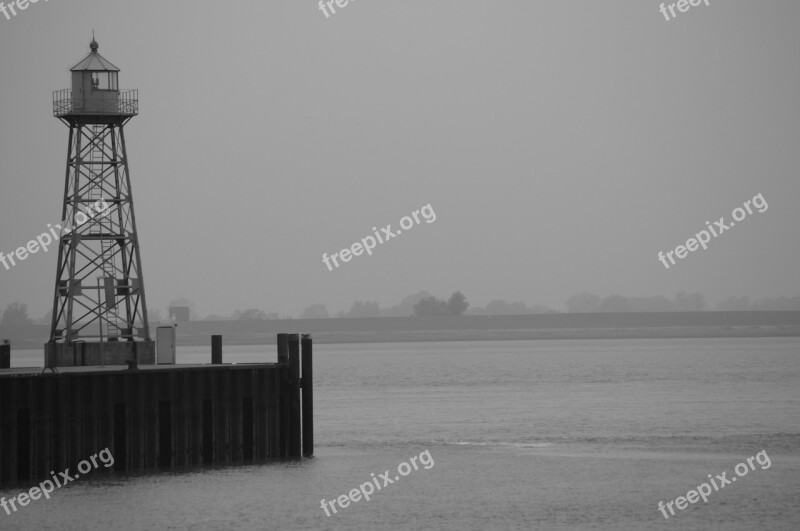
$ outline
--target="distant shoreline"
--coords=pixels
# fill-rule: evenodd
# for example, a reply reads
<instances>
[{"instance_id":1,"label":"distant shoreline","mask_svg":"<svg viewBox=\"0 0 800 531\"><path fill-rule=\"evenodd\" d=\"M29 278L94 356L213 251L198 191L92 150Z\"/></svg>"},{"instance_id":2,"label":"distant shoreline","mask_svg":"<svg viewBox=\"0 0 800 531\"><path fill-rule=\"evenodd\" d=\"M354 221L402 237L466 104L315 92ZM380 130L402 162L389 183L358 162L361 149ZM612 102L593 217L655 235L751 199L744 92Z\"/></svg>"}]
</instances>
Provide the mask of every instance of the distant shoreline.
<instances>
[{"instance_id":1,"label":"distant shoreline","mask_svg":"<svg viewBox=\"0 0 800 531\"><path fill-rule=\"evenodd\" d=\"M595 339L722 338L749 337L800 337L800 311L780 312L685 312L608 314L555 314L488 316L387 317L377 318L339 318L303 320L293 319L254 321L198 321L179 323L177 330L178 346L210 345L210 335L221 334L225 345L251 345L274 344L276 333L310 333L317 343L361 343L441 341ZM47 341L49 325L32 325L25 327L0 327L0 339L9 338L14 348L40 348ZM154 322L151 329L152 338L156 336Z\"/></svg>"},{"instance_id":2,"label":"distant shoreline","mask_svg":"<svg viewBox=\"0 0 800 531\"><path fill-rule=\"evenodd\" d=\"M527 340L562 340L647 339L692 338L800 337L800 326L792 327L734 327L730 328L714 327L677 327L606 329L468 330L449 330L386 332L317 332L311 334L316 344L416 342ZM223 335L223 343L230 345L252 345L275 344L275 334L248 334L246 335ZM211 344L209 335L178 335L177 340L179 346L199 346Z\"/></svg>"},{"instance_id":3,"label":"distant shoreline","mask_svg":"<svg viewBox=\"0 0 800 531\"><path fill-rule=\"evenodd\" d=\"M208 345L211 334L221 334L225 344L273 344L277 332L310 333L317 343L354 343L381 342L578 339L675 338L800 336L800 312L671 312L659 313L538 314L534 315L405 317L383 318L349 318L247 322L193 322L180 324L177 331L179 345Z\"/></svg>"}]
</instances>

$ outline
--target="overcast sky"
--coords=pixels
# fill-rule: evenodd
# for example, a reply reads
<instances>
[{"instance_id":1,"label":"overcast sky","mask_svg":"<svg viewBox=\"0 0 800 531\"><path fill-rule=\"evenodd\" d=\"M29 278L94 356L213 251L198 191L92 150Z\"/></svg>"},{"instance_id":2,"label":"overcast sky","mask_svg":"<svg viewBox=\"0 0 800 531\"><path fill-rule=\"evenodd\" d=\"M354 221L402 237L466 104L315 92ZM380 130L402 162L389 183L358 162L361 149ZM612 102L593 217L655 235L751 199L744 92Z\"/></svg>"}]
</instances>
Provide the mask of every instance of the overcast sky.
<instances>
[{"instance_id":1,"label":"overcast sky","mask_svg":"<svg viewBox=\"0 0 800 531\"><path fill-rule=\"evenodd\" d=\"M500 298L563 309L566 298L580 291L636 296L702 291L711 303L728 296L774 297L800 295L800 181L800 60L800 1L711 0L667 22L654 1L411 0L355 1L327 19L313 0L165 1L55 0L33 4L8 21L0 14L0 249L8 255L60 220L68 129L52 116L51 91L70 87L68 68L84 57L94 28L101 54L120 68L120 88L139 88L141 114L125 127L148 306L161 309L178 296L193 299L201 316L252 307L294 315L313 303L325 303L332 314L360 298L388 306L423 288L443 298L460 289L474 306ZM13 300L28 303L32 317L42 316L52 305L57 249L0 271L0 310ZM669 251L760 192L769 210L751 215L667 271L656 254ZM437 216L330 272L321 255L337 252L430 202Z\"/></svg>"}]
</instances>

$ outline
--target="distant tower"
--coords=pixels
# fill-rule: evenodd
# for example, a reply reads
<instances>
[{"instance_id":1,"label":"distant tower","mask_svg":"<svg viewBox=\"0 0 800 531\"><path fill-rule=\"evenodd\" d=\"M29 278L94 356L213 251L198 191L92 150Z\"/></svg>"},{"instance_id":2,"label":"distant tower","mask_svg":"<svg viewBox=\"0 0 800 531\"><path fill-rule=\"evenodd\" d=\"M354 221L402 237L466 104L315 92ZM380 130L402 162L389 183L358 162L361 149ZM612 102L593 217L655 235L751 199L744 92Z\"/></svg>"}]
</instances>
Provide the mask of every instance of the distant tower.
<instances>
[{"instance_id":1,"label":"distant tower","mask_svg":"<svg viewBox=\"0 0 800 531\"><path fill-rule=\"evenodd\" d=\"M65 186L59 247L50 338L45 347L46 366L122 364L128 359L136 359L141 364L154 363L155 350L148 326L144 286L123 126L138 113L138 94L136 90L120 90L118 86L119 69L98 53L98 43L93 39L90 45L90 53L71 69L72 88L53 92L53 114L69 127L69 139Z\"/></svg>"}]
</instances>

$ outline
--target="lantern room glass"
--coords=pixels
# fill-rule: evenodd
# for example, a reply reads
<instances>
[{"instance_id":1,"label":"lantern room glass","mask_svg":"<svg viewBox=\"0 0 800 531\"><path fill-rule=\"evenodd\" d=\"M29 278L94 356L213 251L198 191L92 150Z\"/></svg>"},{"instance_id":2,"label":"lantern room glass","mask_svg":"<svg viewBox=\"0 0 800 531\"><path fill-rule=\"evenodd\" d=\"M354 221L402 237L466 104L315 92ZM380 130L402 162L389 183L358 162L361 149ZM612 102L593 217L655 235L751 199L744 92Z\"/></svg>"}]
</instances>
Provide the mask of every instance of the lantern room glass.
<instances>
[{"instance_id":1,"label":"lantern room glass","mask_svg":"<svg viewBox=\"0 0 800 531\"><path fill-rule=\"evenodd\" d=\"M92 78L92 90L103 90L118 91L118 72L102 71L91 72Z\"/></svg>"}]
</instances>

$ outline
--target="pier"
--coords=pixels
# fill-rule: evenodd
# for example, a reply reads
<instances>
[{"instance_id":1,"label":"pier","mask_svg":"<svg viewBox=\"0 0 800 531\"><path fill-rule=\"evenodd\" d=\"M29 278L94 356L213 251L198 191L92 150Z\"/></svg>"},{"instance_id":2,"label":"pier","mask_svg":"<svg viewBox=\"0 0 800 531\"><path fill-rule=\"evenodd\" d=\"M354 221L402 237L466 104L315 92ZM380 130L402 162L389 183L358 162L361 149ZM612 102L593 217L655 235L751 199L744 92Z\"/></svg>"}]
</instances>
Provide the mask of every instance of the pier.
<instances>
[{"instance_id":1,"label":"pier","mask_svg":"<svg viewBox=\"0 0 800 531\"><path fill-rule=\"evenodd\" d=\"M266 459L307 457L313 455L312 342L309 335L277 334L277 361L273 363L226 364L222 362L221 341L215 339L213 363L205 365L139 365L133 361L127 366L79 366L52 368L0 368L0 484L33 482L50 477L50 471L63 471L108 447L114 457L114 469L122 471L137 471L209 464L231 464Z\"/></svg>"}]
</instances>

